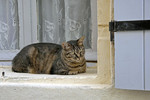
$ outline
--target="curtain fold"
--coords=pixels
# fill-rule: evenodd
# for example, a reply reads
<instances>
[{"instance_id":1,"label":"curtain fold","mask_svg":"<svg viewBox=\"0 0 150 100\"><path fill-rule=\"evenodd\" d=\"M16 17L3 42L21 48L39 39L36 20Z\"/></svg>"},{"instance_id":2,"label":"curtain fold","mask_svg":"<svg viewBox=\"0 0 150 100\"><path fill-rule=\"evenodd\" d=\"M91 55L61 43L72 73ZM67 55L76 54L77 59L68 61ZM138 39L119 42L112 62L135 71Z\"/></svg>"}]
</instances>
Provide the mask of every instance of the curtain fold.
<instances>
[{"instance_id":1,"label":"curtain fold","mask_svg":"<svg viewBox=\"0 0 150 100\"><path fill-rule=\"evenodd\" d=\"M38 30L39 40L42 42L48 42L57 43L59 44L65 41L78 39L79 38L82 36L84 36L86 37L84 43L86 48L90 48L91 46L91 35L92 31L91 26L91 9L90 0L38 0L38 11L39 15L38 16L39 22L39 26Z\"/></svg>"},{"instance_id":2,"label":"curtain fold","mask_svg":"<svg viewBox=\"0 0 150 100\"><path fill-rule=\"evenodd\" d=\"M0 0L0 50L14 50L19 48L19 40L18 42L19 38L18 40L19 33L19 29L18 14L17 0Z\"/></svg>"}]
</instances>

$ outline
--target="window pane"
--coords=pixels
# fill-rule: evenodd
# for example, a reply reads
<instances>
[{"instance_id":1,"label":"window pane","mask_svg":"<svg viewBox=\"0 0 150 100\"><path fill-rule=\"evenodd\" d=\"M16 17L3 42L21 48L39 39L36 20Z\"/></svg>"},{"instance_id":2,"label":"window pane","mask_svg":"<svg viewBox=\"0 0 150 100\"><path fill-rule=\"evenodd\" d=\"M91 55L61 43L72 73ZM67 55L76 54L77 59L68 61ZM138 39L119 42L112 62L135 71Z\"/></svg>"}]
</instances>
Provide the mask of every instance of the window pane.
<instances>
[{"instance_id":1,"label":"window pane","mask_svg":"<svg viewBox=\"0 0 150 100\"><path fill-rule=\"evenodd\" d=\"M18 49L18 44L19 46L18 39L19 41L18 37L19 31L18 32L19 28L18 19L18 15L17 0L0 0L0 50L13 50Z\"/></svg>"},{"instance_id":2,"label":"window pane","mask_svg":"<svg viewBox=\"0 0 150 100\"><path fill-rule=\"evenodd\" d=\"M57 43L59 44L65 41L78 39L79 38L82 36L85 36L86 38L84 42L86 48L91 48L91 35L92 31L91 26L91 7L90 0L37 0L39 11L38 9L39 17L39 22L38 33L40 42L48 42Z\"/></svg>"}]
</instances>

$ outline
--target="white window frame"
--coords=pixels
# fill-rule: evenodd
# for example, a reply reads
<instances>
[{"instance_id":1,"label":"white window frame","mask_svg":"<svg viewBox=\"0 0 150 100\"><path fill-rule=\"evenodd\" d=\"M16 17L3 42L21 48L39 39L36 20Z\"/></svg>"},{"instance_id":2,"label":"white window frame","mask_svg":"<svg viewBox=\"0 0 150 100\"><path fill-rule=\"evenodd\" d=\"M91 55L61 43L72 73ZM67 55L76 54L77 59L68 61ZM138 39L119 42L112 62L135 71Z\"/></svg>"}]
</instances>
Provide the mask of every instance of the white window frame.
<instances>
[{"instance_id":1,"label":"white window frame","mask_svg":"<svg viewBox=\"0 0 150 100\"><path fill-rule=\"evenodd\" d=\"M18 52L25 46L32 43L37 42L38 42L37 39L37 26L36 11L36 0L18 0L18 8L19 24L19 49L13 50L0 50L0 61L3 62L11 61Z\"/></svg>"},{"instance_id":2,"label":"white window frame","mask_svg":"<svg viewBox=\"0 0 150 100\"><path fill-rule=\"evenodd\" d=\"M92 48L90 49L86 49L86 51L85 56L87 61L97 61L97 38L98 34L97 36L98 31L96 30L98 30L97 27L98 27L97 22L97 0L91 0L91 12L92 26L92 39L91 43L92 41L91 45L92 43Z\"/></svg>"},{"instance_id":3,"label":"white window frame","mask_svg":"<svg viewBox=\"0 0 150 100\"><path fill-rule=\"evenodd\" d=\"M0 62L10 62L19 51L25 46L32 43L36 43L40 41L38 41L37 30L37 9L36 0L18 0L18 7L19 25L19 49L15 50L0 50ZM92 21L92 49L86 49L86 53L85 55L87 60L90 61L97 61L97 0L91 0L91 4L92 14L91 13Z\"/></svg>"}]
</instances>

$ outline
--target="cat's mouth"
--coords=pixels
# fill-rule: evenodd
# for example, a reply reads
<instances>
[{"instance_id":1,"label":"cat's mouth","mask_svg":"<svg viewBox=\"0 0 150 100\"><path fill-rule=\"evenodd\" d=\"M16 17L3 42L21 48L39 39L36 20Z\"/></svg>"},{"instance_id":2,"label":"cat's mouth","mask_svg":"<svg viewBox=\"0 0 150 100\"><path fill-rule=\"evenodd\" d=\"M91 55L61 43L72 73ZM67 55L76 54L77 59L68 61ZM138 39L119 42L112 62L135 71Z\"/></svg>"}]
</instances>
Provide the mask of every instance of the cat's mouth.
<instances>
[{"instance_id":1,"label":"cat's mouth","mask_svg":"<svg viewBox=\"0 0 150 100\"><path fill-rule=\"evenodd\" d=\"M76 58L77 63L78 62L82 62L80 60L80 58Z\"/></svg>"}]
</instances>

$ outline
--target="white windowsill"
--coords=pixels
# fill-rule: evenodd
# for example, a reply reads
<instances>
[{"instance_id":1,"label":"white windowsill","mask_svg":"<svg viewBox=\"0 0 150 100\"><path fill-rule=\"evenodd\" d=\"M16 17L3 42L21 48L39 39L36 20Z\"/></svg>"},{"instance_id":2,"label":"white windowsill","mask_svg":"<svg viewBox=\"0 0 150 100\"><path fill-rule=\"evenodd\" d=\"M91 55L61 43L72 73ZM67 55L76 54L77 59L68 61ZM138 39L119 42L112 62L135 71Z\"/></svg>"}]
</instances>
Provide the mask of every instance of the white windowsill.
<instances>
[{"instance_id":1,"label":"white windowsill","mask_svg":"<svg viewBox=\"0 0 150 100\"><path fill-rule=\"evenodd\" d=\"M56 89L62 89L63 88L67 89L71 88L69 89L74 88L78 89L76 88L84 89L97 89L106 90L112 88L112 85L104 84L50 84L36 83L21 83L23 84L17 83L0 83L0 87L7 87L5 86L10 87L15 87L13 86L17 87L15 86L20 87L30 87L34 88L32 87L41 88L45 88L49 89L47 88Z\"/></svg>"},{"instance_id":2,"label":"white windowsill","mask_svg":"<svg viewBox=\"0 0 150 100\"><path fill-rule=\"evenodd\" d=\"M0 83L38 83L36 84L40 83L61 84L73 84L71 83L76 84L92 84L98 82L96 81L95 81L97 77L97 71L96 67L89 67L87 68L87 72L85 73L83 73L75 75L58 75L42 74L37 74L21 73L16 73L11 71L11 67L9 66L4 66L2 67L1 65L0 70ZM2 76L2 72L5 72L5 76Z\"/></svg>"}]
</instances>

